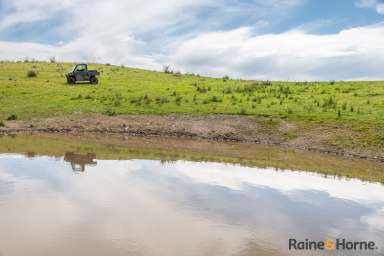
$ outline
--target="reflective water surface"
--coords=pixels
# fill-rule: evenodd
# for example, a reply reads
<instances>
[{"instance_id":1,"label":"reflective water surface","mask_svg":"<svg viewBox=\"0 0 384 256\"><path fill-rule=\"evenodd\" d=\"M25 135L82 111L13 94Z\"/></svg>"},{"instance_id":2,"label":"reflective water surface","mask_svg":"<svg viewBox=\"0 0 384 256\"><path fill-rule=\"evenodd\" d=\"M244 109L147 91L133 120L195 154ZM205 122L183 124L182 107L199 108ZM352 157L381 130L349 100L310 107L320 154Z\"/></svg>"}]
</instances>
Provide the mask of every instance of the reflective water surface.
<instances>
[{"instance_id":1,"label":"reflective water surface","mask_svg":"<svg viewBox=\"0 0 384 256\"><path fill-rule=\"evenodd\" d=\"M379 183L371 183L353 179L338 178L313 173L269 168L246 167L233 164L185 161L137 160L99 160L96 154L82 154L68 152L61 157L37 156L33 154L0 154L0 255L177 255L266 255L384 255L384 186ZM378 248L370 252L300 252L288 250L288 238L319 240L343 238L353 241L375 241Z\"/></svg>"}]
</instances>

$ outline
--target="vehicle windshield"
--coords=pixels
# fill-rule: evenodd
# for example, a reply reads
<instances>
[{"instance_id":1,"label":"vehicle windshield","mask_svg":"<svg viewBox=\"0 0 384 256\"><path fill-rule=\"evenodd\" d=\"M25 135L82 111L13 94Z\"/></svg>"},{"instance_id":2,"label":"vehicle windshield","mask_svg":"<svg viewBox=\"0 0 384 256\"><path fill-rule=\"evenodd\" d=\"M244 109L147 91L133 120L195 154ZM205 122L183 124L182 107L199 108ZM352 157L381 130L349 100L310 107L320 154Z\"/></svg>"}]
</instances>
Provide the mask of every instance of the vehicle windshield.
<instances>
[{"instance_id":1,"label":"vehicle windshield","mask_svg":"<svg viewBox=\"0 0 384 256\"><path fill-rule=\"evenodd\" d=\"M84 65L74 65L71 70L71 72L80 71L85 71L86 70L86 66Z\"/></svg>"}]
</instances>

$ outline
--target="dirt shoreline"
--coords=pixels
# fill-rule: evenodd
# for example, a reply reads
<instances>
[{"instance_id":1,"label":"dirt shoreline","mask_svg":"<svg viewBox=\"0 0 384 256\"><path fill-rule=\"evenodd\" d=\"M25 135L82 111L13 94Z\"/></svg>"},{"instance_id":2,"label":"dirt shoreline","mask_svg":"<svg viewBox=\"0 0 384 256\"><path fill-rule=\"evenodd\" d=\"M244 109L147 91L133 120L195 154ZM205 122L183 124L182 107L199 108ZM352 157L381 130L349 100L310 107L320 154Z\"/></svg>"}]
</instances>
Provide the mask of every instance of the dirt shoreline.
<instances>
[{"instance_id":1,"label":"dirt shoreline","mask_svg":"<svg viewBox=\"0 0 384 256\"><path fill-rule=\"evenodd\" d=\"M254 144L272 145L347 157L365 159L378 162L384 162L384 149L378 149L374 150L343 148L328 145L323 141L333 134L318 130L303 130L295 124L282 120L272 126L266 126L264 119L254 117L230 115L212 115L204 116L182 115L168 115L164 116L154 115L140 115L108 116L97 114L74 114L67 116L33 119L28 121L6 121L4 127L0 127L0 134L31 133L38 133L83 134L117 134L123 136L158 137L183 138L219 141L231 141ZM293 137L292 134L301 134Z\"/></svg>"}]
</instances>

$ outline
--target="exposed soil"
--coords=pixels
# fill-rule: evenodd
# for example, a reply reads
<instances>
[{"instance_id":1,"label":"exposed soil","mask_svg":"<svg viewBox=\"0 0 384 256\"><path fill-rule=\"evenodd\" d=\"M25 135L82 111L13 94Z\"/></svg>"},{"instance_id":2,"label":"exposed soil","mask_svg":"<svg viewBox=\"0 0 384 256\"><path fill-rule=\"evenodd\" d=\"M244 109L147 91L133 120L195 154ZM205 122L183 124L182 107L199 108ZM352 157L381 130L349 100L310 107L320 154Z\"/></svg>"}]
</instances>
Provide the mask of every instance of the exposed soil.
<instances>
[{"instance_id":1,"label":"exposed soil","mask_svg":"<svg viewBox=\"0 0 384 256\"><path fill-rule=\"evenodd\" d=\"M152 136L186 138L195 138L219 141L233 141L260 144L270 144L293 148L345 156L361 158L384 162L384 149L369 150L363 149L342 148L330 145L324 142L338 133L349 132L345 130L336 130L332 127L321 127L308 130L283 120L279 120L272 125L266 125L266 119L254 117L229 115L211 115L205 116L183 115L169 115L165 116L153 115L140 115L108 116L97 114L75 114L70 116L35 119L27 121L6 121L4 127L0 127L0 133L39 132L82 134L86 133L117 134L131 136Z\"/></svg>"}]
</instances>

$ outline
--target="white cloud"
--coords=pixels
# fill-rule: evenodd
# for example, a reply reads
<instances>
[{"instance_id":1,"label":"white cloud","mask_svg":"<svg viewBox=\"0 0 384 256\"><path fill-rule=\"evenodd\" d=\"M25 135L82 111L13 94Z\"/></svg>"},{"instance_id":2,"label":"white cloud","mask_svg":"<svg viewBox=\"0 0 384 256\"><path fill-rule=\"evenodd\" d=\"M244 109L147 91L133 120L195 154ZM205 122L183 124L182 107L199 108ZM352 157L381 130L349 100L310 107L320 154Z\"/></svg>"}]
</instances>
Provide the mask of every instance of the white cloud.
<instances>
[{"instance_id":1,"label":"white cloud","mask_svg":"<svg viewBox=\"0 0 384 256\"><path fill-rule=\"evenodd\" d=\"M65 61L80 62L85 61L103 63L107 63L126 64L131 66L140 67L151 69L159 69L162 67L153 58L152 56L148 56L135 52L135 48L139 43L132 39L127 41L121 41L115 42L113 47L105 47L105 45L109 45L115 38L111 38L103 41L103 38L85 37L73 41L67 44L56 46L47 45L35 43L26 43L0 42L0 54L4 60L22 60L25 58L35 58L41 60L47 60L51 57L55 56L58 61Z\"/></svg>"},{"instance_id":2,"label":"white cloud","mask_svg":"<svg viewBox=\"0 0 384 256\"><path fill-rule=\"evenodd\" d=\"M376 7L376 11L380 14L384 15L384 4L377 4Z\"/></svg>"},{"instance_id":3,"label":"white cloud","mask_svg":"<svg viewBox=\"0 0 384 256\"><path fill-rule=\"evenodd\" d=\"M356 6L362 8L370 8L375 9L377 13L384 15L384 4L377 0L357 0L355 3Z\"/></svg>"},{"instance_id":4,"label":"white cloud","mask_svg":"<svg viewBox=\"0 0 384 256\"><path fill-rule=\"evenodd\" d=\"M377 1L378 0L356 0L355 3L356 6L359 7L366 8L370 8L376 5Z\"/></svg>"},{"instance_id":5,"label":"white cloud","mask_svg":"<svg viewBox=\"0 0 384 256\"><path fill-rule=\"evenodd\" d=\"M41 0L37 1L23 0L19 0L17 1L5 1L1 2L1 4L8 7L8 9L13 10L7 14L2 18L0 20L0 29L2 29L23 23L28 23L47 19L57 14L57 12L69 8L74 4L69 0Z\"/></svg>"},{"instance_id":6,"label":"white cloud","mask_svg":"<svg viewBox=\"0 0 384 256\"><path fill-rule=\"evenodd\" d=\"M228 31L206 32L187 38L176 37L175 41L151 52L147 52L148 42L136 38L131 34L117 34L107 30L105 32L84 34L66 44L55 46L30 43L20 43L0 42L0 55L6 59L22 59L27 56L31 58L47 59L51 56L56 56L58 60L108 62L154 69L160 69L164 63L171 63L178 69L207 75L220 76L227 74L234 77L281 80L323 80L338 79L342 80L373 79L383 79L384 53L384 24L379 24L375 26L354 28L342 31L336 34L322 35L309 34L299 30L276 34L254 35L251 28L246 27Z\"/></svg>"},{"instance_id":7,"label":"white cloud","mask_svg":"<svg viewBox=\"0 0 384 256\"><path fill-rule=\"evenodd\" d=\"M384 64L384 24L379 24L375 26L355 28L342 31L336 34L322 35L309 34L302 31L290 31L279 34L253 35L251 28L242 28L229 31L206 33L200 34L196 37L182 43L170 58L184 70L193 70L200 73L216 75L217 76L227 74L238 77L247 77L263 79L303 80L322 79L382 79L382 68Z\"/></svg>"},{"instance_id":8,"label":"white cloud","mask_svg":"<svg viewBox=\"0 0 384 256\"><path fill-rule=\"evenodd\" d=\"M186 16L181 13L189 8L193 9L211 0L197 0L192 2L183 0L170 0L164 1L150 0L145 2L134 0L128 1L118 0L104 1L98 0L91 3L68 0L64 1L58 0L51 1L45 0L38 2L27 0L20 1L5 1L8 8L14 10L9 12L0 19L0 29L6 29L12 26L44 20L54 19L54 15L61 15L66 17L65 22L58 28L60 33L69 41L54 45L46 45L33 43L0 42L0 52L3 59L22 59L27 56L39 59L46 59L50 56L55 56L60 60L109 62L149 68L158 68L162 66L155 63L156 52L150 52L147 41L141 40L141 36L152 31L160 30L178 23Z\"/></svg>"},{"instance_id":9,"label":"white cloud","mask_svg":"<svg viewBox=\"0 0 384 256\"><path fill-rule=\"evenodd\" d=\"M304 0L277 0L263 1L255 0L251 2L226 0L198 0L194 1L178 0L149 0L144 3L138 0L112 0L108 1L96 0L91 3L71 0L43 0L39 1L23 0L17 1L3 0L1 5L8 6L8 11L0 19L0 31L10 29L14 26L33 22L55 20L56 15L62 17L64 21L61 25L55 27L55 32L61 34L66 40L51 45L28 42L0 42L0 55L2 59L22 59L26 57L44 59L54 56L60 61L91 61L105 63L123 64L131 66L160 70L164 64L170 64L183 71L216 76L229 75L233 77L279 80L383 79L382 68L384 64L384 24L368 27L362 27L345 30L335 34L323 35L312 35L303 28L278 34L259 34L257 27L270 26L267 17L279 17L287 15L289 9L299 5ZM219 27L235 16L241 18L241 12L251 15L256 15L258 20L253 27L238 26L231 30ZM383 13L383 6L374 0L361 0L355 3L358 7L374 8ZM202 21L200 15L202 10L211 12ZM270 15L277 12L282 15Z\"/></svg>"}]
</instances>

